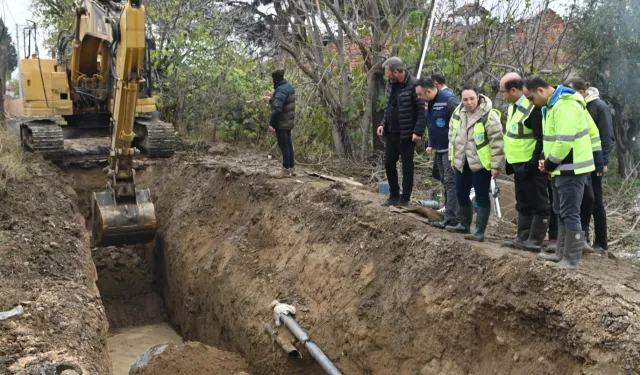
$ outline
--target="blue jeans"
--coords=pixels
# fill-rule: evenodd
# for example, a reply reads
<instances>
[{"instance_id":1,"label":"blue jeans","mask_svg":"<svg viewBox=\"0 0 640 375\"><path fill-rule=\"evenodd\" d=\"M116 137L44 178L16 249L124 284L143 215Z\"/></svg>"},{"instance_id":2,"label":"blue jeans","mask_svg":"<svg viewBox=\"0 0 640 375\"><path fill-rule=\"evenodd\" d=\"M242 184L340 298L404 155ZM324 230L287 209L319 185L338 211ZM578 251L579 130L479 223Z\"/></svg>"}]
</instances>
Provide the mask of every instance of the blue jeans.
<instances>
[{"instance_id":1,"label":"blue jeans","mask_svg":"<svg viewBox=\"0 0 640 375\"><path fill-rule=\"evenodd\" d=\"M464 168L463 172L456 170L455 177L456 193L459 206L463 206L466 207L472 205L469 197L472 186L475 190L477 207L489 208L491 207L490 196L491 172L485 169L473 173L466 162Z\"/></svg>"}]
</instances>

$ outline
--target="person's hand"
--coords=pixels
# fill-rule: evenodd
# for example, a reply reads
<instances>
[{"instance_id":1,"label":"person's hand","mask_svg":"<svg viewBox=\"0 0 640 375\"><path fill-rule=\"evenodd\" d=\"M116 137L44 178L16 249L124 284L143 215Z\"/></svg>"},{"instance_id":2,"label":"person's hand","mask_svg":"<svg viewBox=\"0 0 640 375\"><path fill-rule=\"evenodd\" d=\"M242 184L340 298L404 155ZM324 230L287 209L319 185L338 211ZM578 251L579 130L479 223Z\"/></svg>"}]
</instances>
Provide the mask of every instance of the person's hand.
<instances>
[{"instance_id":1,"label":"person's hand","mask_svg":"<svg viewBox=\"0 0 640 375\"><path fill-rule=\"evenodd\" d=\"M432 154L433 148L431 146L427 146L429 147L426 147L426 151L428 154Z\"/></svg>"},{"instance_id":2,"label":"person's hand","mask_svg":"<svg viewBox=\"0 0 640 375\"><path fill-rule=\"evenodd\" d=\"M276 132L275 128L274 128L271 126L269 126L269 130L271 133L275 133Z\"/></svg>"},{"instance_id":3,"label":"person's hand","mask_svg":"<svg viewBox=\"0 0 640 375\"><path fill-rule=\"evenodd\" d=\"M546 169L544 167L544 162L546 161L542 160L539 160L538 165L539 170L544 173L547 173Z\"/></svg>"},{"instance_id":4,"label":"person's hand","mask_svg":"<svg viewBox=\"0 0 640 375\"><path fill-rule=\"evenodd\" d=\"M453 171L457 171L457 170L455 166L455 164L450 165L452 166Z\"/></svg>"},{"instance_id":5,"label":"person's hand","mask_svg":"<svg viewBox=\"0 0 640 375\"><path fill-rule=\"evenodd\" d=\"M269 103L271 99L271 98L270 96L264 96L263 99L266 103Z\"/></svg>"},{"instance_id":6,"label":"person's hand","mask_svg":"<svg viewBox=\"0 0 640 375\"><path fill-rule=\"evenodd\" d=\"M498 169L491 169L491 174L494 179L497 179L500 174L500 170Z\"/></svg>"},{"instance_id":7,"label":"person's hand","mask_svg":"<svg viewBox=\"0 0 640 375\"><path fill-rule=\"evenodd\" d=\"M599 177L601 177L608 172L608 167L609 166L605 165L602 171L599 171L595 174Z\"/></svg>"},{"instance_id":8,"label":"person's hand","mask_svg":"<svg viewBox=\"0 0 640 375\"><path fill-rule=\"evenodd\" d=\"M412 139L413 142L417 142L416 143L421 141L422 140L421 136L419 136L415 134L413 134Z\"/></svg>"},{"instance_id":9,"label":"person's hand","mask_svg":"<svg viewBox=\"0 0 640 375\"><path fill-rule=\"evenodd\" d=\"M377 129L377 135L381 137L383 136L384 129L383 126L379 126Z\"/></svg>"}]
</instances>

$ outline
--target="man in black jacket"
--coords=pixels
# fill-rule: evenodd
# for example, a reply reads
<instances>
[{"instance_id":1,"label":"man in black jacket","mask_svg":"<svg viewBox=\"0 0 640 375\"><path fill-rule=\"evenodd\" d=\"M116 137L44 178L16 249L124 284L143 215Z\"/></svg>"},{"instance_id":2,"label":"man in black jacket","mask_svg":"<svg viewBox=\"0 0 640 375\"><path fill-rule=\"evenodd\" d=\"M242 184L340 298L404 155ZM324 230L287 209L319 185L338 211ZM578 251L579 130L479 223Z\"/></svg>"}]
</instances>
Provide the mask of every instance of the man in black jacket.
<instances>
[{"instance_id":1,"label":"man in black jacket","mask_svg":"<svg viewBox=\"0 0 640 375\"><path fill-rule=\"evenodd\" d=\"M592 214L594 218L595 237L593 250L600 256L607 257L608 244L606 211L603 200L602 181L603 174L606 174L611 153L615 145L615 141L611 111L607 104L599 98L599 91L583 79L578 77L575 77L570 79L565 83L584 96L587 104L587 109L597 126L599 131L602 148L604 163L604 169L602 173L596 171L592 172L591 177L593 193L593 197L592 204L583 204L581 211L581 218L582 226L586 233L588 239L588 230ZM588 242L586 248L589 248Z\"/></svg>"},{"instance_id":2,"label":"man in black jacket","mask_svg":"<svg viewBox=\"0 0 640 375\"><path fill-rule=\"evenodd\" d=\"M406 207L409 203L413 185L415 142L420 142L426 126L424 114L425 103L416 95L416 88L417 80L406 72L405 64L398 57L392 57L383 64L386 76L390 79L386 91L386 98L387 102L382 124L377 128L377 135L385 137L386 142L385 151L385 166L391 194L389 199L383 203L383 206L399 205ZM396 164L401 157L403 173L403 186L402 197L400 193Z\"/></svg>"},{"instance_id":3,"label":"man in black jacket","mask_svg":"<svg viewBox=\"0 0 640 375\"><path fill-rule=\"evenodd\" d=\"M284 78L285 70L277 70L272 73L272 78L275 90L274 95L270 98L271 112L269 130L276 134L278 144L282 152L283 158L283 163L280 177L284 177L295 176L294 161L294 152L291 131L293 129L295 120L295 90Z\"/></svg>"}]
</instances>

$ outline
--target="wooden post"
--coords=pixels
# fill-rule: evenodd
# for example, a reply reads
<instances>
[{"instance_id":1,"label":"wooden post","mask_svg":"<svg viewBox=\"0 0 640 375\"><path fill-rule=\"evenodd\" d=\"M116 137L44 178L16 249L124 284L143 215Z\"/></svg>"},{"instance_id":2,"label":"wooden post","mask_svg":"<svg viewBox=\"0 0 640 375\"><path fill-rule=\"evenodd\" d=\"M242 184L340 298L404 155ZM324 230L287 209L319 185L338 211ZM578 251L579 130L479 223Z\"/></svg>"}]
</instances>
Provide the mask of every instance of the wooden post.
<instances>
[{"instance_id":1,"label":"wooden post","mask_svg":"<svg viewBox=\"0 0 640 375\"><path fill-rule=\"evenodd\" d=\"M5 112L5 96L7 73L7 68L8 64L7 59L7 46L3 44L0 47L0 125L3 129L7 129L7 124Z\"/></svg>"}]
</instances>

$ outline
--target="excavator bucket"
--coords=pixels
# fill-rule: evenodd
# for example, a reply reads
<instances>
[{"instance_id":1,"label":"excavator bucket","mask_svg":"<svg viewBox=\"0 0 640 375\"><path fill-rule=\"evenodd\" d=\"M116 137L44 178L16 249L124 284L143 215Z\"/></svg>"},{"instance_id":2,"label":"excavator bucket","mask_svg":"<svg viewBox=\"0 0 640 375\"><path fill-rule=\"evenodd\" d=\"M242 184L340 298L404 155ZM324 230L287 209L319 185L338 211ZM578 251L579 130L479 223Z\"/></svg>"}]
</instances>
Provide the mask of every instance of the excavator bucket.
<instances>
[{"instance_id":1,"label":"excavator bucket","mask_svg":"<svg viewBox=\"0 0 640 375\"><path fill-rule=\"evenodd\" d=\"M156 228L155 210L151 198L149 189L136 189L136 201L123 202L117 203L114 192L110 189L100 192L93 192L92 203L93 224L92 231L92 245L100 247L139 244L151 242L155 238Z\"/></svg>"}]
</instances>

